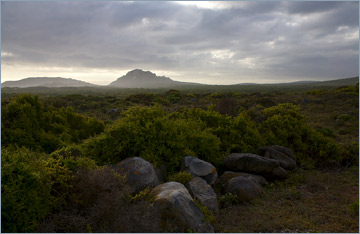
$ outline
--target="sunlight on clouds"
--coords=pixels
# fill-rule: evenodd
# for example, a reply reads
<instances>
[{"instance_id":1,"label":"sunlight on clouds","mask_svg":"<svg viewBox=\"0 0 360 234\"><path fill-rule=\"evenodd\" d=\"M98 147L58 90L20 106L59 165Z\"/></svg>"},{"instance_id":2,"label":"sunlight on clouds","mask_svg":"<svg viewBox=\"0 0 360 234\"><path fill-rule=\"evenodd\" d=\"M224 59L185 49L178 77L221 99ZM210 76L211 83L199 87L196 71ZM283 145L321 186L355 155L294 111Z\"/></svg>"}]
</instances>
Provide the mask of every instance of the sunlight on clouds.
<instances>
[{"instance_id":1,"label":"sunlight on clouds","mask_svg":"<svg viewBox=\"0 0 360 234\"><path fill-rule=\"evenodd\" d=\"M150 22L148 18L142 18L142 24L145 26L149 25Z\"/></svg>"},{"instance_id":2,"label":"sunlight on clouds","mask_svg":"<svg viewBox=\"0 0 360 234\"><path fill-rule=\"evenodd\" d=\"M183 5L191 6L195 6L199 8L210 9L214 10L218 10L232 8L248 4L245 2L236 2L212 1L174 1L177 3Z\"/></svg>"},{"instance_id":3,"label":"sunlight on clouds","mask_svg":"<svg viewBox=\"0 0 360 234\"><path fill-rule=\"evenodd\" d=\"M234 53L229 50L213 50L215 51L211 51L211 54L212 58L224 60L225 59L229 59L233 57L234 55Z\"/></svg>"},{"instance_id":4,"label":"sunlight on clouds","mask_svg":"<svg viewBox=\"0 0 360 234\"><path fill-rule=\"evenodd\" d=\"M256 63L255 59L256 61L256 58L246 57L248 58L240 59L238 60L239 64L243 65L248 68L250 69L254 69L259 67L260 66Z\"/></svg>"},{"instance_id":5,"label":"sunlight on clouds","mask_svg":"<svg viewBox=\"0 0 360 234\"><path fill-rule=\"evenodd\" d=\"M174 1L177 3L182 5L186 5L195 6L201 8L205 8L210 9L215 8L214 5L215 5L214 2L202 1Z\"/></svg>"},{"instance_id":6,"label":"sunlight on clouds","mask_svg":"<svg viewBox=\"0 0 360 234\"><path fill-rule=\"evenodd\" d=\"M314 15L311 16L305 15L298 16L294 15L286 20L285 25L292 27L297 27L311 20L313 20L317 17L315 13Z\"/></svg>"},{"instance_id":7,"label":"sunlight on clouds","mask_svg":"<svg viewBox=\"0 0 360 234\"><path fill-rule=\"evenodd\" d=\"M2 58L7 57L12 57L15 55L13 53L9 52L2 51L1 54L1 56Z\"/></svg>"},{"instance_id":8,"label":"sunlight on clouds","mask_svg":"<svg viewBox=\"0 0 360 234\"><path fill-rule=\"evenodd\" d=\"M175 2L182 5L190 6L194 6L198 8L210 9L215 10L220 10L234 8L245 8L252 4L252 2L244 1L173 1Z\"/></svg>"}]
</instances>

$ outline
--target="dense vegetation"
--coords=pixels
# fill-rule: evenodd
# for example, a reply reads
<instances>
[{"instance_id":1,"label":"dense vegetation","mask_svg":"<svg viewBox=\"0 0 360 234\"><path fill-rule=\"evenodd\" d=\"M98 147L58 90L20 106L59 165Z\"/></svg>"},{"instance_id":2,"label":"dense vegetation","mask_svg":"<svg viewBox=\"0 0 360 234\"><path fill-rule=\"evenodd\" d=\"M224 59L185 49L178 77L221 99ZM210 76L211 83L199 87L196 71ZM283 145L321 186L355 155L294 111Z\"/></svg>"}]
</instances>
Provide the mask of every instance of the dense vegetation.
<instances>
[{"instance_id":1,"label":"dense vegetation","mask_svg":"<svg viewBox=\"0 0 360 234\"><path fill-rule=\"evenodd\" d=\"M130 195L118 175L113 173L108 166L131 156L139 156L153 163L157 167L166 167L167 178L177 178L181 159L185 155L195 156L219 166L222 159L231 152L255 153L260 146L277 144L292 148L302 169L344 168L358 165L358 86L346 86L346 87L310 90L298 93L241 93L237 92L211 93L193 93L186 91L171 90L161 93L138 93L126 95L97 95L85 94L52 96L23 94L14 96L7 96L2 101L2 176L2 232L34 232L38 231L53 232L144 232L159 231L158 227L163 221L160 213L149 205L148 195ZM123 226L130 221L145 224L146 220L136 221L137 213L132 211L134 207L151 221L151 214L156 214L153 222L141 227ZM109 217L124 216L124 220L114 220ZM79 224L73 224L63 227L73 219ZM168 222L166 230L170 231L173 224ZM321 112L313 112L316 108L321 108ZM109 209L116 205L120 209ZM89 185L92 189L85 192Z\"/></svg>"},{"instance_id":2,"label":"dense vegetation","mask_svg":"<svg viewBox=\"0 0 360 234\"><path fill-rule=\"evenodd\" d=\"M103 131L104 125L101 121L75 113L71 107L65 108L56 108L52 106L44 106L39 100L38 96L24 95L14 97L9 104L2 106L2 148L11 145L23 146L36 151L41 151L50 153L57 149L70 143L78 143L82 140L99 133Z\"/></svg>"}]
</instances>

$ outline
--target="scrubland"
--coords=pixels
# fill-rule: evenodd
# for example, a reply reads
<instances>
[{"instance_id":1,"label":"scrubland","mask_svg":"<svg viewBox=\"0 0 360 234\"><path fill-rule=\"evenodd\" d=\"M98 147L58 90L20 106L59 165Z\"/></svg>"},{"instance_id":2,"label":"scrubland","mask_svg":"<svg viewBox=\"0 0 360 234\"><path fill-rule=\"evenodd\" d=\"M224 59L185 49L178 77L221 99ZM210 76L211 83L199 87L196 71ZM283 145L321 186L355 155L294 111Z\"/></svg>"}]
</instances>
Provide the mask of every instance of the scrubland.
<instances>
[{"instance_id":1,"label":"scrubland","mask_svg":"<svg viewBox=\"0 0 360 234\"><path fill-rule=\"evenodd\" d=\"M358 232L359 186L358 152L359 148L359 85L293 89L285 91L271 89L260 92L249 91L161 90L150 92L143 90L114 90L108 94L74 90L69 93L55 93L50 90L25 94L2 92L2 147L1 151L2 205L2 232L172 232L177 224L151 205L151 197L147 191L131 196L119 176L111 171L109 166L128 157L136 156L144 158L158 167L165 167L165 179L173 179L180 167L181 157L192 155L220 167L221 160L231 152L255 153L260 146L276 144L291 148L294 152L299 167L285 181L275 181L267 185L263 196L243 204L228 196L219 197L220 214L217 218L207 215L217 232Z\"/></svg>"}]
</instances>

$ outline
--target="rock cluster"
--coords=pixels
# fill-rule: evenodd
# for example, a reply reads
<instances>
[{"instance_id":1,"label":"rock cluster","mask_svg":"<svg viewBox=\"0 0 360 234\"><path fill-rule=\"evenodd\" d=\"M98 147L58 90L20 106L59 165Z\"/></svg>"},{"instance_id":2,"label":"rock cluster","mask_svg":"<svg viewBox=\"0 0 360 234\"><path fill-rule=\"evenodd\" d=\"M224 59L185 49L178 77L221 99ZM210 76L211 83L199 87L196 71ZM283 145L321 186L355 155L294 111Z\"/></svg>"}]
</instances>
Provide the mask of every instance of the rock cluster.
<instances>
[{"instance_id":1,"label":"rock cluster","mask_svg":"<svg viewBox=\"0 0 360 234\"><path fill-rule=\"evenodd\" d=\"M190 230L198 232L214 232L213 227L205 221L204 215L196 203L206 207L216 215L219 215L219 206L216 193L213 188L214 185L222 187L222 192L235 195L239 201L245 202L259 196L263 193L262 186L267 184L267 180L279 179L283 179L287 177L287 170L292 170L296 168L296 162L292 150L281 146L274 145L261 147L257 150L258 154L240 153L233 153L224 158L221 166L226 170L219 179L216 168L212 164L192 156L186 156L182 159L181 166L181 170L190 173L194 178L184 185L177 182L168 182L161 184L159 179L160 173L156 171L151 163L139 157L134 157L124 160L113 166L114 170L118 173L125 176L127 184L131 187L133 192L137 193L146 188L153 187L151 192L154 196L154 204L165 210L170 210L177 220L181 222L183 226Z\"/></svg>"}]
</instances>

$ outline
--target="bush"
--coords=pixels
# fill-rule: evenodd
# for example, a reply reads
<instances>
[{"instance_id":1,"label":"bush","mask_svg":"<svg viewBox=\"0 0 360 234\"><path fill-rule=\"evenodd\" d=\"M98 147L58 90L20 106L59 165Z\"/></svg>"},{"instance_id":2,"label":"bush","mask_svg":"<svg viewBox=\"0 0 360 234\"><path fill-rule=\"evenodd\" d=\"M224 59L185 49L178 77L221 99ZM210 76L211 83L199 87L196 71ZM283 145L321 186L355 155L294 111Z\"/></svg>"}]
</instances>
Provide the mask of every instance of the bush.
<instances>
[{"instance_id":1,"label":"bush","mask_svg":"<svg viewBox=\"0 0 360 234\"><path fill-rule=\"evenodd\" d=\"M348 167L352 166L353 165L359 165L359 143L357 142L351 142L349 143L342 143L339 145L340 157L339 161L341 162L341 165Z\"/></svg>"},{"instance_id":2,"label":"bush","mask_svg":"<svg viewBox=\"0 0 360 234\"><path fill-rule=\"evenodd\" d=\"M216 105L215 107L216 111L222 114L224 114L229 115L234 117L236 114L236 102L234 98L222 98Z\"/></svg>"},{"instance_id":3,"label":"bush","mask_svg":"<svg viewBox=\"0 0 360 234\"><path fill-rule=\"evenodd\" d=\"M300 114L300 107L290 103L286 103L265 109L263 111L266 118L260 125L261 131L266 139L266 145L280 145L292 148L294 151L297 159L301 165L309 167L330 165L339 160L340 153L339 152L339 148L334 139L332 139L312 129L306 124L305 117Z\"/></svg>"},{"instance_id":4,"label":"bush","mask_svg":"<svg viewBox=\"0 0 360 234\"><path fill-rule=\"evenodd\" d=\"M105 233L136 232L161 232L161 212L146 199L149 195L146 191L136 197L132 197L129 193L129 189L125 184L123 178L117 174L107 166L90 169L84 169L76 172L72 181L72 198L65 208L59 212L54 213L41 223L39 230L41 232L58 232L69 233L78 232L82 233L87 232Z\"/></svg>"},{"instance_id":5,"label":"bush","mask_svg":"<svg viewBox=\"0 0 360 234\"><path fill-rule=\"evenodd\" d=\"M50 153L55 150L69 143L79 143L83 140L91 136L98 134L103 131L104 127L103 123L93 118L74 113L73 108L55 108L51 106L44 107L38 96L24 94L14 97L8 105L2 106L2 133L1 138L3 146L15 145L19 147L23 146L33 150Z\"/></svg>"},{"instance_id":6,"label":"bush","mask_svg":"<svg viewBox=\"0 0 360 234\"><path fill-rule=\"evenodd\" d=\"M316 130L318 132L324 135L325 136L332 138L335 138L336 136L334 132L330 128L324 127L326 128L320 128Z\"/></svg>"},{"instance_id":7,"label":"bush","mask_svg":"<svg viewBox=\"0 0 360 234\"><path fill-rule=\"evenodd\" d=\"M169 177L168 181L173 181L178 182L184 184L190 181L190 179L191 181L193 177L190 173L184 172L178 172L178 173L173 175Z\"/></svg>"},{"instance_id":8,"label":"bush","mask_svg":"<svg viewBox=\"0 0 360 234\"><path fill-rule=\"evenodd\" d=\"M209 131L205 129L201 129L198 123L194 121L181 119L171 118L158 106L144 108L138 107L132 108L125 112L120 119L116 121L105 130L105 132L84 142L83 147L83 151L85 156L92 158L98 163L102 164L109 163L115 163L129 157L139 156L155 164L155 166L166 164L168 172L174 172L179 169L181 160L185 155L192 155L213 163L217 163L221 160L220 150L220 140Z\"/></svg>"},{"instance_id":9,"label":"bush","mask_svg":"<svg viewBox=\"0 0 360 234\"><path fill-rule=\"evenodd\" d=\"M218 137L221 141L221 150L223 157L230 153L237 152L256 152L257 147L263 146L264 140L258 131L256 123L252 121L246 112L241 112L238 116L234 117L222 115L212 110L192 109L186 109L180 117L184 119L195 121L204 129L209 131Z\"/></svg>"},{"instance_id":10,"label":"bush","mask_svg":"<svg viewBox=\"0 0 360 234\"><path fill-rule=\"evenodd\" d=\"M1 190L2 195L1 204L1 211L2 217L1 228L3 232L35 232L39 221L44 218L50 213L65 203L71 177L70 171L65 167L56 159L52 159L43 154L35 153L23 148L21 149L4 149L3 147L1 158L2 169L1 174L2 185Z\"/></svg>"}]
</instances>

